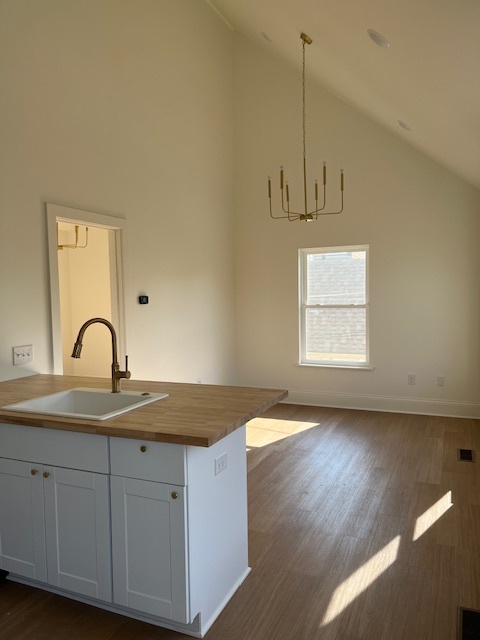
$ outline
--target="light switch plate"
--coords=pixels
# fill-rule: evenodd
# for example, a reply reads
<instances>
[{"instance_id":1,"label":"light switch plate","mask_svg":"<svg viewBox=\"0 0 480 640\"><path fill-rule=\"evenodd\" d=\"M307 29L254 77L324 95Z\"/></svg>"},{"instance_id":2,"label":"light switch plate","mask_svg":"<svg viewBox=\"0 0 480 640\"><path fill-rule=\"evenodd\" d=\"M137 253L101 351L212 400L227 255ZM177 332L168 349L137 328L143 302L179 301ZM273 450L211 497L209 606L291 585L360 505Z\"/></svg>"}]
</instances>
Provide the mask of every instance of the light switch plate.
<instances>
[{"instance_id":1,"label":"light switch plate","mask_svg":"<svg viewBox=\"0 0 480 640\"><path fill-rule=\"evenodd\" d=\"M26 364L33 362L33 345L25 345L21 346L17 346L12 348L13 354L13 362L14 366Z\"/></svg>"}]
</instances>

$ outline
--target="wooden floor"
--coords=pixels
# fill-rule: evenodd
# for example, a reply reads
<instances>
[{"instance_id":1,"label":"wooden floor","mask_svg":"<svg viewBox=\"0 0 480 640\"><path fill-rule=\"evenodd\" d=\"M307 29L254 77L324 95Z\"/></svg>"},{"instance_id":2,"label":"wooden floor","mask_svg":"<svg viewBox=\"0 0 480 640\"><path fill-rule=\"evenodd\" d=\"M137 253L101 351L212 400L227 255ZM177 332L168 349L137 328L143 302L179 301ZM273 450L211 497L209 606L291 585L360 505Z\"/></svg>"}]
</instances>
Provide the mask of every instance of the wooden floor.
<instances>
[{"instance_id":1,"label":"wooden floor","mask_svg":"<svg viewBox=\"0 0 480 640\"><path fill-rule=\"evenodd\" d=\"M480 609L480 421L470 420L279 405L248 424L250 559L252 572L207 635L208 640L455 640L457 606ZM0 585L0 640L179 640L187 637L7 581ZM479 463L457 462L457 448L474 448L479 456Z\"/></svg>"}]
</instances>

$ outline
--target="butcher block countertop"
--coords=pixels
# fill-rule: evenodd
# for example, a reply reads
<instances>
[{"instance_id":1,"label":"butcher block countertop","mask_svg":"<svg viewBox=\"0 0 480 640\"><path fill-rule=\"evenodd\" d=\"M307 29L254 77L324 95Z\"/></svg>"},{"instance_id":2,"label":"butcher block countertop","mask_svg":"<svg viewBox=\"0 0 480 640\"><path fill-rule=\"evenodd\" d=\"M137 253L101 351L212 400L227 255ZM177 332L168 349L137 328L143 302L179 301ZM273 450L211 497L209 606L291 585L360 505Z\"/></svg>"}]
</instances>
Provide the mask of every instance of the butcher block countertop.
<instances>
[{"instance_id":1,"label":"butcher block countertop","mask_svg":"<svg viewBox=\"0 0 480 640\"><path fill-rule=\"evenodd\" d=\"M228 435L251 419L278 403L289 394L284 390L229 386L124 380L120 383L124 391L167 393L169 397L135 409L104 421L93 421L3 410L1 407L41 396L79 387L111 389L111 379L40 374L0 383L0 422L44 428L74 431L102 435L207 447Z\"/></svg>"}]
</instances>

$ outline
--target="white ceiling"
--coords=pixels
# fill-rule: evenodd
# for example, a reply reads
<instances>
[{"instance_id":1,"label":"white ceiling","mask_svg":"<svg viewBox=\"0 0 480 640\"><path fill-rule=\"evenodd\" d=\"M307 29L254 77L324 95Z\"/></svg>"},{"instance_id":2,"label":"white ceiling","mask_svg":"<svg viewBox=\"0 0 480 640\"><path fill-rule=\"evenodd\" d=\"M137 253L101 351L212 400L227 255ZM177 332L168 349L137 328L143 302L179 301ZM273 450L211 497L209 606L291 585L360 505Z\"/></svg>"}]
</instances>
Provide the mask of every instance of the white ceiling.
<instances>
[{"instance_id":1,"label":"white ceiling","mask_svg":"<svg viewBox=\"0 0 480 640\"><path fill-rule=\"evenodd\" d=\"M480 0L208 0L234 29L284 59L287 65L301 66L301 31L306 33L314 40L307 50L307 73L335 95L398 135L480 189ZM367 29L374 29L390 41L390 48L382 48L374 44L367 34ZM406 131L398 125L399 119L408 124L412 131Z\"/></svg>"}]
</instances>

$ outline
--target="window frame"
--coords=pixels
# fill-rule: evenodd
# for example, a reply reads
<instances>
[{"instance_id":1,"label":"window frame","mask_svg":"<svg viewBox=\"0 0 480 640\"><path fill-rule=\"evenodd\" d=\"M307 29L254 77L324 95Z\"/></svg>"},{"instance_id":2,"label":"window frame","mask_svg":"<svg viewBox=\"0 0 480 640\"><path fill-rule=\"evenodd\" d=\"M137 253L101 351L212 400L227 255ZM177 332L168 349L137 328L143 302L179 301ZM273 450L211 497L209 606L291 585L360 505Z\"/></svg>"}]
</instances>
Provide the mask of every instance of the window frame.
<instances>
[{"instance_id":1,"label":"window frame","mask_svg":"<svg viewBox=\"0 0 480 640\"><path fill-rule=\"evenodd\" d=\"M302 248L298 250L298 285L299 299L298 303L299 319L298 335L299 339L299 365L304 366L356 369L373 369L370 363L369 306L369 245L354 245L350 246L325 247L317 248ZM307 358L306 347L306 323L307 309L323 308L348 308L365 309L365 336L366 342L365 361L355 361L321 360L312 360ZM365 252L365 304L325 305L310 305L306 304L307 296L307 277L308 271L307 262L308 256L313 254L346 253L357 252L360 251Z\"/></svg>"}]
</instances>

